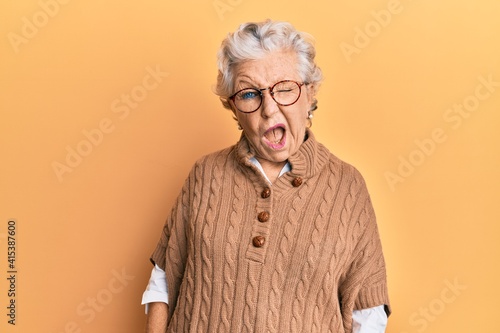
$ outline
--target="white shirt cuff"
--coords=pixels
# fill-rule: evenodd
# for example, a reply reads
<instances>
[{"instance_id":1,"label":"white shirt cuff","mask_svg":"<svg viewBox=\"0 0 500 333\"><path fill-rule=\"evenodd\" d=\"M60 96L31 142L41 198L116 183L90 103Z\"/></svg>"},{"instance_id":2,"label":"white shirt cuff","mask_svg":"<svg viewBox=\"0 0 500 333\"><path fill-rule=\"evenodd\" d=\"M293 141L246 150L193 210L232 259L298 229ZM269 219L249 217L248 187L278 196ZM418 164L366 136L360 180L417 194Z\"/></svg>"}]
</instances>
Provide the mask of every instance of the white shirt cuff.
<instances>
[{"instance_id":1,"label":"white shirt cuff","mask_svg":"<svg viewBox=\"0 0 500 333\"><path fill-rule=\"evenodd\" d=\"M142 300L141 304L145 305L145 313L148 314L148 303L155 302L163 302L168 304L168 293L166 277L165 272L159 267L156 264L152 271L151 276L147 287L143 294Z\"/></svg>"},{"instance_id":2,"label":"white shirt cuff","mask_svg":"<svg viewBox=\"0 0 500 333\"><path fill-rule=\"evenodd\" d=\"M353 333L384 333L386 328L388 319L386 314L384 305L374 307L360 310L354 310L352 315L353 319Z\"/></svg>"}]
</instances>

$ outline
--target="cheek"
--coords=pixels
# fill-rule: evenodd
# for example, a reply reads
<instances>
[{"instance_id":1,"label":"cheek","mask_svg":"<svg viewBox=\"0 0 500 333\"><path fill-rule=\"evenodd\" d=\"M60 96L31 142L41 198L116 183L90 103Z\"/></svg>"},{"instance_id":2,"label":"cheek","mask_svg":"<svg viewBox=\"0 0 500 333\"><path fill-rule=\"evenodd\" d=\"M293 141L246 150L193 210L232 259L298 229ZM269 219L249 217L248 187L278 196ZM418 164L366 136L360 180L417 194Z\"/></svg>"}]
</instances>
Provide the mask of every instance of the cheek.
<instances>
[{"instance_id":1,"label":"cheek","mask_svg":"<svg viewBox=\"0 0 500 333\"><path fill-rule=\"evenodd\" d=\"M249 133L246 134L253 134L258 132L258 122L253 117L244 115L239 115L238 120L241 126Z\"/></svg>"},{"instance_id":2,"label":"cheek","mask_svg":"<svg viewBox=\"0 0 500 333\"><path fill-rule=\"evenodd\" d=\"M297 112L295 112L293 117L288 119L289 125L291 129L295 134L296 135L298 135L305 130L307 124L306 119L306 112L304 112L302 108L301 110L294 110Z\"/></svg>"},{"instance_id":3,"label":"cheek","mask_svg":"<svg viewBox=\"0 0 500 333\"><path fill-rule=\"evenodd\" d=\"M306 97L304 99L300 105L297 107L300 109L296 110L297 112L297 120L300 120L300 122L305 124L306 123L306 119L308 118L311 105Z\"/></svg>"}]
</instances>

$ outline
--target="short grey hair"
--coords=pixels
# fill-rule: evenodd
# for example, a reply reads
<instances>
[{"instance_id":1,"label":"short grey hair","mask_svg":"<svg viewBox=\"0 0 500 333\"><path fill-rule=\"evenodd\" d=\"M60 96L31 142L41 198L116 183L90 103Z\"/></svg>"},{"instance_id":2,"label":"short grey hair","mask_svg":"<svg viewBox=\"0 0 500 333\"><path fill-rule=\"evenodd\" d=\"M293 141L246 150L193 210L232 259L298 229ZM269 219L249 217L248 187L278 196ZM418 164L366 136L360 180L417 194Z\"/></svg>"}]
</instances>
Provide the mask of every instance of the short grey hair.
<instances>
[{"instance_id":1,"label":"short grey hair","mask_svg":"<svg viewBox=\"0 0 500 333\"><path fill-rule=\"evenodd\" d=\"M215 90L225 108L231 109L228 99L233 93L235 78L233 74L235 67L239 64L249 60L254 60L261 59L269 53L273 51L292 51L297 54L299 75L303 81L312 85L314 96L316 93L319 85L323 78L322 71L316 64L314 60L316 53L313 43L312 36L304 32L297 31L291 23L278 21L267 20L262 22L250 22L242 24L239 27L234 33L230 33L223 41L217 55L218 73L217 82ZM317 108L317 101L314 97L313 105L311 107L311 112Z\"/></svg>"}]
</instances>

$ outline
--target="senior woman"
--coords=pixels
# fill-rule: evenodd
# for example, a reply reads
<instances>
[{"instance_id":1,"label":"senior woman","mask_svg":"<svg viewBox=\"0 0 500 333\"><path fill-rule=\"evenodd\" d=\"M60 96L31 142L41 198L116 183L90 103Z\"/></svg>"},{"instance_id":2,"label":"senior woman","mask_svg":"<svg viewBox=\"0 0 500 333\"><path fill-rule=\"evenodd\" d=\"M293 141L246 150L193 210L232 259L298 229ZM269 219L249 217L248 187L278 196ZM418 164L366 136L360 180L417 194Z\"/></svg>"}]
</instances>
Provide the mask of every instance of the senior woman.
<instances>
[{"instance_id":1,"label":"senior woman","mask_svg":"<svg viewBox=\"0 0 500 333\"><path fill-rule=\"evenodd\" d=\"M317 102L314 98L323 75L314 62L315 50L308 35L297 31L290 23L269 21L243 24L225 39L218 54L218 74L216 91L225 107L231 110L243 134L235 145L202 158L194 165L163 228L159 242L151 257L154 267L148 287L143 296L143 305L149 302L147 332L384 332L390 310L387 290L385 265L374 213L364 181L355 168L337 158L316 140L309 127Z\"/></svg>"}]
</instances>

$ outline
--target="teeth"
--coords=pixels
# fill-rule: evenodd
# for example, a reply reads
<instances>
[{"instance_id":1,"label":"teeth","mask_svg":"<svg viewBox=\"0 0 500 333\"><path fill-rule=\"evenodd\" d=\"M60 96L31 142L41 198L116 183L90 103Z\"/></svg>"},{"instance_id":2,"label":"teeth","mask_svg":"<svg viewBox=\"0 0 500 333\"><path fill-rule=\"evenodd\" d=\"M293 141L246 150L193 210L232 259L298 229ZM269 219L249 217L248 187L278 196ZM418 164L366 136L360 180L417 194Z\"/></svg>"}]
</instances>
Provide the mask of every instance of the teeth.
<instances>
[{"instance_id":1,"label":"teeth","mask_svg":"<svg viewBox=\"0 0 500 333\"><path fill-rule=\"evenodd\" d=\"M278 127L266 132L265 136L269 141L270 143L275 144L279 144L283 139L284 133L284 129L280 127Z\"/></svg>"}]
</instances>

